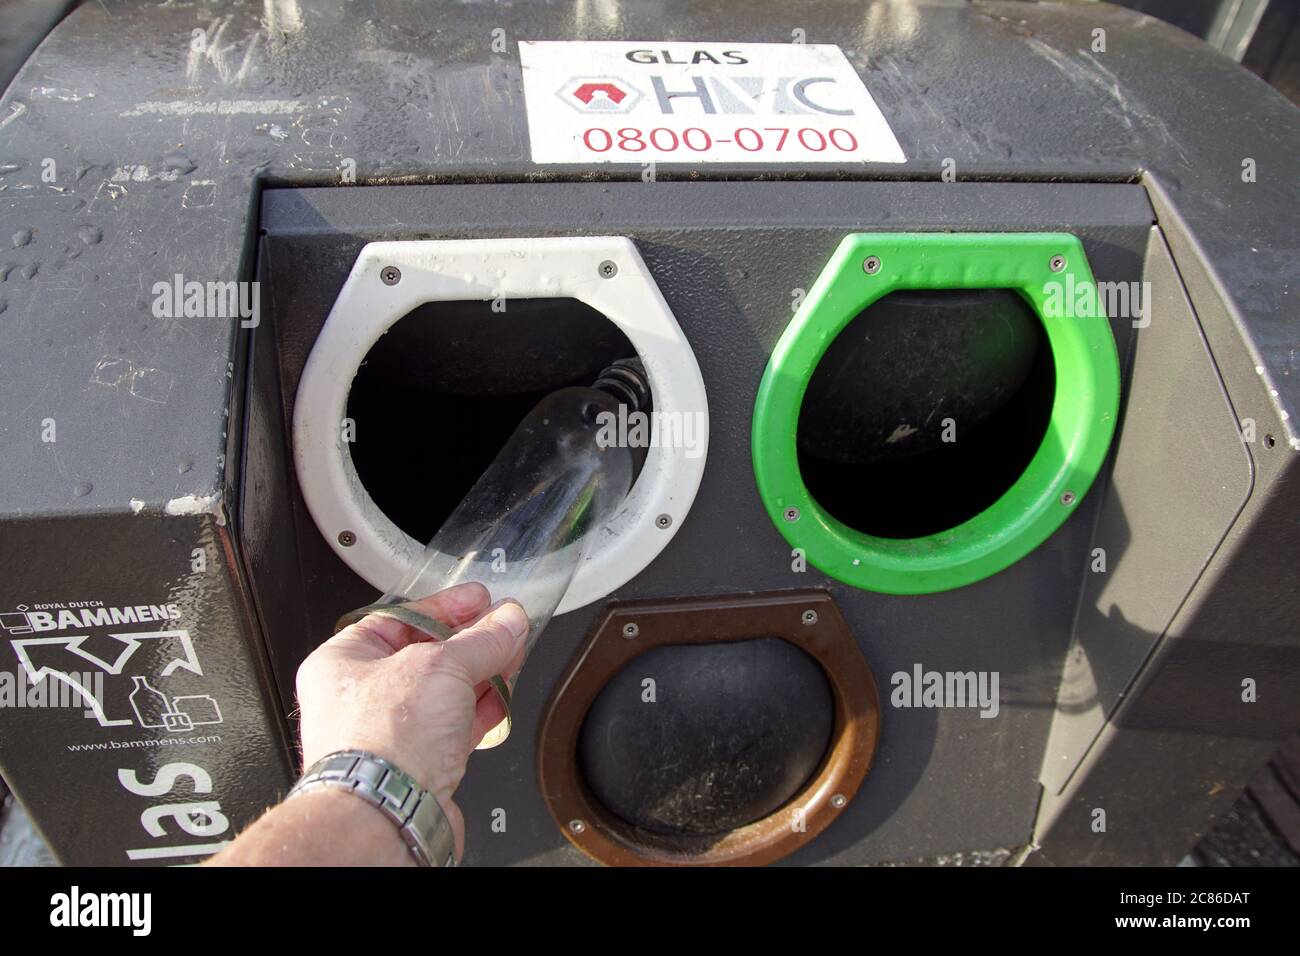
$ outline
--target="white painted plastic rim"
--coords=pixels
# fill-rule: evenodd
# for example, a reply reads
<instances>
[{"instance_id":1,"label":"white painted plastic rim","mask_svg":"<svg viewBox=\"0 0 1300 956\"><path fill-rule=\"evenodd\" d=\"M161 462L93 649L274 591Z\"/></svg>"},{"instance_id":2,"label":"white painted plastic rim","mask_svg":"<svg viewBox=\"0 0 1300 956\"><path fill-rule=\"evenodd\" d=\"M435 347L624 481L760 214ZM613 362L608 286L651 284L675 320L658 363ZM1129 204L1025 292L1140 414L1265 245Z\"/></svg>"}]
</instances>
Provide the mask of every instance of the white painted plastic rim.
<instances>
[{"instance_id":1,"label":"white painted plastic rim","mask_svg":"<svg viewBox=\"0 0 1300 956\"><path fill-rule=\"evenodd\" d=\"M601 529L556 612L575 610L610 594L648 566L679 530L697 493L707 459L708 411L704 385L695 356L633 243L623 236L378 242L364 246L309 356L297 391L293 424L294 457L299 483L310 513L327 542L350 568L382 593L403 579L419 560L427 543L414 540L385 516L362 485L342 434L351 382L372 346L392 325L425 302L536 298L575 298L603 314L623 331L645 364L657 415L695 416L700 426L696 447L660 447L654 434L641 472L621 510ZM401 270L400 282L387 286L379 275L389 265ZM599 267L608 260L618 268L615 276L603 278ZM338 540L344 530L355 534L355 543L345 548ZM666 529L657 524L661 514L672 519Z\"/></svg>"}]
</instances>

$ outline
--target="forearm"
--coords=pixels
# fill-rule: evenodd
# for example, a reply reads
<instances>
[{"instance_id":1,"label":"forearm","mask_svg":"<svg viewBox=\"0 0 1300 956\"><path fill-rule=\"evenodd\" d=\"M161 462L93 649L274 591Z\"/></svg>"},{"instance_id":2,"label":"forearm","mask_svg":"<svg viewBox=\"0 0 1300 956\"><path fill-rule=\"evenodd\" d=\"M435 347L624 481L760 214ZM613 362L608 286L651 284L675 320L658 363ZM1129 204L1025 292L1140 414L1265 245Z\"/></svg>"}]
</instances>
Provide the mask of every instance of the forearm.
<instances>
[{"instance_id":1,"label":"forearm","mask_svg":"<svg viewBox=\"0 0 1300 956\"><path fill-rule=\"evenodd\" d=\"M489 608L490 595L484 585L467 582L410 604L409 608L456 632L449 639L433 641L427 632L395 618L371 614L325 641L300 666L297 677L302 756L309 772L326 757L364 756L331 766L330 779L341 780L338 771L372 793L381 767L387 775L386 807L397 801L411 810L405 835L391 816L354 793L309 785L266 813L208 862L228 866L412 866L429 855L431 865L443 866L462 853L464 820L453 798L470 753L488 731L508 716L496 695L487 692L492 677L511 674L523 659L530 622L521 605L507 601ZM412 787L419 802L393 795ZM406 843L407 836L424 851L418 859ZM350 777L364 763L369 776Z\"/></svg>"},{"instance_id":2,"label":"forearm","mask_svg":"<svg viewBox=\"0 0 1300 956\"><path fill-rule=\"evenodd\" d=\"M355 795L339 790L322 789L301 793L269 810L224 850L209 861L213 866L370 866L415 865L415 860L392 821L381 811Z\"/></svg>"}]
</instances>

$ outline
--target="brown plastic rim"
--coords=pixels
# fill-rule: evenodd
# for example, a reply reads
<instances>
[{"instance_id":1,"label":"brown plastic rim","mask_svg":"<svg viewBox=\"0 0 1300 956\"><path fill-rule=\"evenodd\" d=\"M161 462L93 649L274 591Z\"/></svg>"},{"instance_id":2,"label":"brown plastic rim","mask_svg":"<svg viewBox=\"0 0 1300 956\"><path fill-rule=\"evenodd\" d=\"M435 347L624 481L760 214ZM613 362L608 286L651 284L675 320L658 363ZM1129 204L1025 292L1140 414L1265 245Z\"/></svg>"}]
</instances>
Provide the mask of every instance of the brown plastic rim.
<instances>
[{"instance_id":1,"label":"brown plastic rim","mask_svg":"<svg viewBox=\"0 0 1300 956\"><path fill-rule=\"evenodd\" d=\"M554 820L571 843L598 863L620 866L690 866L763 865L782 859L811 841L835 820L853 799L870 768L879 736L880 712L875 680L842 614L828 592L812 589L752 595L631 602L610 605L570 664L549 700L539 732L537 768L542 795ZM801 791L774 814L721 835L668 837L639 830L604 808L586 786L577 762L577 742L587 712L609 680L635 657L660 646L749 640L770 637L784 638L818 660L831 686L835 710L831 741L820 766Z\"/></svg>"}]
</instances>

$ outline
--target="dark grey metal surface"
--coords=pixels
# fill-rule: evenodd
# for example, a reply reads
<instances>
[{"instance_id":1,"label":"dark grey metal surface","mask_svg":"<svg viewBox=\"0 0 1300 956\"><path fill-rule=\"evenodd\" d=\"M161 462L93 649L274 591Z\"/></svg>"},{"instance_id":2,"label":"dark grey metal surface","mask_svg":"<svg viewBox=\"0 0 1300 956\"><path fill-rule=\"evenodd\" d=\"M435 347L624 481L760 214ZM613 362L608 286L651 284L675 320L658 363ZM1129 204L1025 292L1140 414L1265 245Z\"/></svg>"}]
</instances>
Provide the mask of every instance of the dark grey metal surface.
<instances>
[{"instance_id":1,"label":"dark grey metal surface","mask_svg":"<svg viewBox=\"0 0 1300 956\"><path fill-rule=\"evenodd\" d=\"M1105 569L1086 575L1042 778L1049 801L1062 789L1194 585L1251 493L1252 466L1219 376L1159 231L1152 229L1143 274L1151 286L1151 324L1138 335L1119 449L1092 541Z\"/></svg>"},{"instance_id":2,"label":"dark grey metal surface","mask_svg":"<svg viewBox=\"0 0 1300 956\"><path fill-rule=\"evenodd\" d=\"M14 76L26 61L31 53L57 23L75 4L75 0L7 0L0 8L0 88L7 87Z\"/></svg>"},{"instance_id":3,"label":"dark grey metal surface","mask_svg":"<svg viewBox=\"0 0 1300 956\"><path fill-rule=\"evenodd\" d=\"M1242 343L1223 283L1164 188L1149 178L1146 182L1166 244L1224 386L1233 417L1254 431L1254 441L1243 442L1250 470L1250 494L1213 557L1130 683L1115 685L1122 697L1111 721L1093 741L1069 788L1058 798L1045 797L1036 835L1042 850L1028 858L1030 863L1072 862L1170 864L1179 861L1179 844L1189 846L1231 812L1234 798L1277 745L1300 721L1300 703L1293 691L1300 679L1300 655L1296 643L1293 556L1300 552L1300 524L1296 522L1294 488L1300 464L1268 378L1251 343ZM1121 813L1125 825L1109 839L1093 830L1096 809ZM1206 469L1205 455L1166 446L1172 467ZM1203 422L1164 439L1206 435ZM1155 242L1149 256L1157 275L1164 257ZM1246 679L1257 685L1254 702L1242 700Z\"/></svg>"},{"instance_id":4,"label":"dark grey metal surface","mask_svg":"<svg viewBox=\"0 0 1300 956\"><path fill-rule=\"evenodd\" d=\"M105 865L185 862L204 855L256 815L290 778L290 757L282 735L283 717L265 704L266 672L260 656L240 646L239 638L254 626L240 570L230 568L231 530L207 515L172 517L142 514L123 522L107 516L5 522L5 611L57 602L100 601L108 608L174 604L180 616L161 623L64 628L21 635L7 629L2 634L5 672L21 675L10 641L25 638L87 638L79 644L37 645L26 650L33 665L67 674L92 691L110 727L91 717L92 703L78 691L69 695L70 707L7 706L0 710L0 770L57 856L65 862ZM137 675L169 698L191 698L188 708L199 720L217 720L174 730L151 729L130 700ZM134 637L153 631L184 631L189 643L177 636L118 641L112 634ZM101 675L102 687L82 675ZM63 681L46 678L51 689Z\"/></svg>"},{"instance_id":5,"label":"dark grey metal surface","mask_svg":"<svg viewBox=\"0 0 1300 956\"><path fill-rule=\"evenodd\" d=\"M1095 515L1090 495L1066 525L1034 554L1002 574L958 591L918 598L874 594L839 585L814 570L794 572L789 548L762 511L749 458L752 403L771 349L790 318L793 289L808 289L846 232L864 229L1069 230L1079 233L1099 280L1137 280L1153 216L1141 187L1128 185L836 183L545 184L272 190L263 193L263 259L271 309L255 335L254 378L278 348L279 395L250 396L260 422L290 411L302 366L358 251L368 241L420 236L441 238L612 233L632 236L696 354L709 395L710 449L703 485L677 536L654 564L610 598L629 599L827 586L848 618L886 697L889 676L919 663L932 670L996 670L1001 674L1002 709L992 720L973 710L885 709L877 761L861 792L829 831L791 860L864 863L909 860L980 847L1022 845L1030 838L1039 792L1037 778ZM547 695L599 612L596 605L555 618L533 654L514 696L514 732L504 746L475 755L458 799L466 811L470 863L577 862L582 859L548 820L533 771L534 738ZM291 687L293 670L338 614L375 596L330 550L299 501L269 502L260 490L245 507L294 513L298 555L287 555L283 538L249 550L255 592L301 574L303 595L259 596L280 686ZM289 473L288 450L263 434L249 433L248 471L257 474ZM1128 354L1132 328L1123 318L1112 323L1122 357ZM497 807L518 824L502 835L490 827ZM306 626L288 619L306 607ZM358 446L367 439L358 422Z\"/></svg>"},{"instance_id":6,"label":"dark grey metal surface","mask_svg":"<svg viewBox=\"0 0 1300 956\"><path fill-rule=\"evenodd\" d=\"M1297 111L1259 80L1180 31L1102 4L739 3L612 3L595 17L589 4L421 6L375 2L137 4L107 1L78 8L49 38L0 100L0 224L0 611L43 599L134 594L141 583L166 597L198 544L211 543L213 585L194 606L209 677L246 710L225 733L240 746L185 754L209 763L232 821L240 826L288 783L289 762L272 699L287 705L293 664L325 633L332 608L292 603L302 593L373 597L325 551L294 553L317 533L304 512L281 507L291 494L273 396L290 395L313 334L309 321L275 330L286 364L253 363L246 462L240 460L244 351L236 322L152 315L153 283L172 279L224 280L253 277L260 185L338 185L351 159L358 184L640 178L640 167L536 167L530 163L515 42L522 39L707 38L788 42L794 29L844 48L895 131L909 162L900 166L688 167L659 164L659 184L593 185L581 211L551 200L541 184L512 210L412 211L405 193L345 191L354 234L345 241L312 238L330 225L298 209L301 244L289 258L273 247L258 262L276 281L303 267L324 302L365 238L444 231L454 218L462 235L618 230L633 233L697 351L710 390L715 448L696 509L673 544L622 596L728 591L793 585L781 542L747 489L748 413L766 355L789 314L790 288L810 282L842 233L863 228L1068 228L1083 235L1098 276L1137 277L1149 209L1092 185L1065 209L1019 185L987 192L933 183L933 200L867 179L936 179L949 158L959 179L1139 181L1146 185L1235 413L1276 437L1270 453L1252 446L1253 494L1216 555L1081 766L1093 789L1074 793L1043 845L1049 859L1158 859L1245 780L1245 764L1297 716L1294 695L1275 691L1237 725L1212 707L1189 725L1188 699L1216 700L1215 675L1294 675L1294 607L1277 584L1296 551L1293 446L1300 396L1295 327ZM919 600L868 595L835 586L879 675L904 666L1003 669L1005 733L989 738L969 713L908 712L910 726L887 714L877 770L840 822L795 860L895 860L1024 843L1034 823L1035 781L1071 620L1060 595L1080 582L1095 498L1031 559L976 587ZM81 741L82 716L0 713L0 767L65 859L119 863L143 808L103 775L126 766L85 754L85 775L57 748ZM523 735L475 762L461 804L493 808L501 780L513 783L509 838L470 815L471 860L575 861L532 789L531 741ZM524 727L592 617L586 610L558 619L520 686ZM1174 810L1146 845L1119 838L1101 845L1066 825L1098 798L1160 823L1163 793ZM736 183L712 210L671 198L669 179L759 177L855 180L795 193ZM252 568L303 568L258 581L257 604L271 641L264 651L240 593L241 551ZM84 817L56 813L50 796L65 778L85 781ZM693 236L679 226L695 212L713 220ZM58 442L40 441L43 420L57 421ZM1106 53L1091 49L1095 28L1106 29ZM211 41L200 54L189 45L197 28ZM505 30L506 53L491 50L495 29ZM1254 160L1257 181L1242 181L1243 160ZM973 618L972 601L996 613Z\"/></svg>"},{"instance_id":7,"label":"dark grey metal surface","mask_svg":"<svg viewBox=\"0 0 1300 956\"><path fill-rule=\"evenodd\" d=\"M594 172L530 164L515 42L524 39L737 37L785 43L798 26L811 42L839 43L861 71L910 159L904 166L817 167L815 176L938 176L943 158L953 158L960 177L1124 179L1146 170L1167 188L1226 289L1291 422L1300 414L1300 382L1289 322L1297 269L1293 223L1276 212L1296 205L1291 165L1300 145L1294 108L1264 84L1184 33L1106 5L993 3L973 6L813 3L794 12L778 3L688 5L642 2L611 6L607 17L588 17L582 3L533 6L456 5L445 19L423 7L323 0L290 16L263 17L261 4L86 4L61 23L0 104L0 151L7 158L0 203L7 236L31 229L34 241L5 253L0 316L0 406L39 406L66 420L68 442L59 467L28 442L15 440L0 464L0 504L20 510L119 510L134 496L157 506L180 494L219 486L221 443L190 426L226 408L230 324L194 319L158 322L148 312L150 284L175 273L225 279L245 272L254 181L339 183L345 158L355 160L358 182L590 175ZM102 389L69 390L45 369L91 370L111 348L180 382L165 407L134 401L123 415L116 393ZM195 462L185 477L155 465L159 451ZM193 29L205 29L215 41L203 55L189 49ZM40 180L42 157L58 162L57 190ZM1088 52L1095 27L1108 29L1105 55ZM1257 161L1258 182L1241 182L1242 157ZM491 52L492 29L506 30L508 52ZM81 500L70 493L81 477L96 487ZM704 170L710 176L762 172L762 168ZM100 467L124 446L124 468ZM609 172L639 177L639 166Z\"/></svg>"},{"instance_id":8,"label":"dark grey metal surface","mask_svg":"<svg viewBox=\"0 0 1300 956\"><path fill-rule=\"evenodd\" d=\"M1086 718L1061 736L1074 774L1057 794L1064 775L1045 769L1045 792L1029 864L1066 863L1171 865L1220 818L1228 818L1244 785L1300 720L1300 654L1295 631L1294 555L1300 552L1300 532L1293 489L1300 463L1270 405L1271 391L1252 354L1236 343L1220 290L1161 190L1152 190L1161 224L1149 250L1146 272L1162 295L1179 293L1169 285L1176 278L1193 309L1224 389L1217 397L1212 382L1191 385L1203 372L1189 359L1144 386L1159 411L1137 421L1132 438L1136 457L1148 456L1139 494L1122 496L1147 512L1138 525L1165 511L1166 520L1151 531L1164 538L1167 554L1121 570L1113 601L1101 608L1117 625L1105 642L1090 641L1099 658L1098 706L1112 711L1104 727ZM1179 602L1167 626L1159 631L1132 624L1172 598ZM1235 450L1223 426L1212 424L1220 395L1243 432ZM1086 597L1080 609L1080 633L1086 641L1100 609ZM1234 506L1239 509L1212 554L1203 550ZM1186 306L1174 301L1161 311L1176 322L1186 321ZM1195 586L1180 599L1176 585L1195 573ZM1204 568L1196 569L1194 536L1201 536ZM1178 348L1196 353L1196 342L1184 339ZM1105 830L1098 831L1098 810L1106 814ZM1237 507L1233 499L1244 490L1249 495ZM1140 671L1131 670L1146 651ZM1147 588L1133 586L1147 576Z\"/></svg>"}]
</instances>

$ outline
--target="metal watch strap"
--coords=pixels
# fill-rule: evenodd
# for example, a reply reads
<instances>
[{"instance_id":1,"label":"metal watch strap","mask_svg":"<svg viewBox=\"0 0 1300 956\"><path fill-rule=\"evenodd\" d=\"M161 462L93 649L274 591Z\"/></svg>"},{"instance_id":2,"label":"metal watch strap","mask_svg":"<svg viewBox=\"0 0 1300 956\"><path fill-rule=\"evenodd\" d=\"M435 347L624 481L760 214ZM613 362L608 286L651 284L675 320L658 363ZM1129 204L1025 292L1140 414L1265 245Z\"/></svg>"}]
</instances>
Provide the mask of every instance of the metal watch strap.
<instances>
[{"instance_id":1,"label":"metal watch strap","mask_svg":"<svg viewBox=\"0 0 1300 956\"><path fill-rule=\"evenodd\" d=\"M288 796L323 788L340 789L350 791L381 810L395 822L402 838L422 866L455 866L453 831L435 795L423 789L408 775L385 759L365 751L347 750L328 755L311 766L289 792Z\"/></svg>"}]
</instances>

